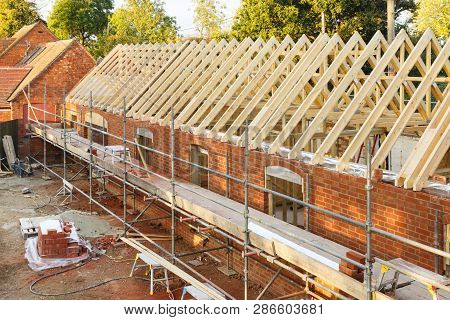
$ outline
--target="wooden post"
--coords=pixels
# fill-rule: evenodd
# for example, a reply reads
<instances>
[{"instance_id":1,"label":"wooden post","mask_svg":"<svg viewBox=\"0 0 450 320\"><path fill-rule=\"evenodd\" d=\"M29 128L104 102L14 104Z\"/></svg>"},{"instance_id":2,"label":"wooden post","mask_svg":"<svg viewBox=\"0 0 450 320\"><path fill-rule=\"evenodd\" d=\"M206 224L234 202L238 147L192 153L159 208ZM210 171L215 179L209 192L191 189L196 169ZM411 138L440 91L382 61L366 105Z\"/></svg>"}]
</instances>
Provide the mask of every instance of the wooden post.
<instances>
[{"instance_id":1,"label":"wooden post","mask_svg":"<svg viewBox=\"0 0 450 320\"><path fill-rule=\"evenodd\" d=\"M387 35L388 43L391 44L395 36L395 0L387 0Z\"/></svg>"}]
</instances>

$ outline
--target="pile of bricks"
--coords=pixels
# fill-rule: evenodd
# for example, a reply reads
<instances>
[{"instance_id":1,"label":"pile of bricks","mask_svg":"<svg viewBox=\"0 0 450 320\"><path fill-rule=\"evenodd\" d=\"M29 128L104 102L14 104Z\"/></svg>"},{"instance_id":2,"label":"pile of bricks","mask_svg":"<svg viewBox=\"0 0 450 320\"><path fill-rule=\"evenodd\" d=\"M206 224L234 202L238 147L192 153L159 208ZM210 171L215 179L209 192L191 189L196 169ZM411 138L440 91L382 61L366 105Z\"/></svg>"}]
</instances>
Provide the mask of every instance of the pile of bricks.
<instances>
[{"instance_id":1,"label":"pile of bricks","mask_svg":"<svg viewBox=\"0 0 450 320\"><path fill-rule=\"evenodd\" d=\"M105 236L98 238L95 240L94 244L97 248L102 249L106 249L110 246L115 244L116 240L116 237L113 235L105 235Z\"/></svg>"},{"instance_id":2,"label":"pile of bricks","mask_svg":"<svg viewBox=\"0 0 450 320\"><path fill-rule=\"evenodd\" d=\"M61 228L44 228L42 224L40 226L38 232L38 241L37 245L39 256L42 258L75 258L85 253L87 249L80 245L78 241L70 237L72 230L74 227L72 223L68 222L60 223L58 220L57 223L61 224Z\"/></svg>"},{"instance_id":3,"label":"pile of bricks","mask_svg":"<svg viewBox=\"0 0 450 320\"><path fill-rule=\"evenodd\" d=\"M351 263L341 259L339 267L339 271L361 282L365 281L364 280L364 270L355 265ZM349 251L346 253L346 257L359 263L364 265L365 263L365 256L353 251Z\"/></svg>"}]
</instances>

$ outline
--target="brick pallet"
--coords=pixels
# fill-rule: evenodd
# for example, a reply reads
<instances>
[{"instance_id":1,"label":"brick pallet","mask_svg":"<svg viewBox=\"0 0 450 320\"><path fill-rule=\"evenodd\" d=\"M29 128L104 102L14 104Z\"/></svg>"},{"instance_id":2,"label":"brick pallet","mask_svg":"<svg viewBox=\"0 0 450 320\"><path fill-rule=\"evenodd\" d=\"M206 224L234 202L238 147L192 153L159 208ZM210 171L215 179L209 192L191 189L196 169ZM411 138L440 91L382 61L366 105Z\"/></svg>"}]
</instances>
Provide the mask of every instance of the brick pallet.
<instances>
[{"instance_id":1,"label":"brick pallet","mask_svg":"<svg viewBox=\"0 0 450 320\"><path fill-rule=\"evenodd\" d=\"M41 224L38 231L38 241L37 246L40 257L45 258L75 258L86 252L86 249L80 245L79 241L70 236L72 232L76 232L72 223L68 222L61 223L57 221L61 225L61 229L56 228L54 229L47 229Z\"/></svg>"}]
</instances>

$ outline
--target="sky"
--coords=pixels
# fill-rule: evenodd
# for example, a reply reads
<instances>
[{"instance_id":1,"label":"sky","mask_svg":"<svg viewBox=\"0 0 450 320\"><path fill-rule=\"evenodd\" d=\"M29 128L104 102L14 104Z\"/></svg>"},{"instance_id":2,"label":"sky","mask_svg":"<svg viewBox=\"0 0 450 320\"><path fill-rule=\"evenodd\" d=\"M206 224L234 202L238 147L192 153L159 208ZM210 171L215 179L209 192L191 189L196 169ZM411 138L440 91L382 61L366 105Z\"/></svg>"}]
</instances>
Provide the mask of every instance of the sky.
<instances>
[{"instance_id":1,"label":"sky","mask_svg":"<svg viewBox=\"0 0 450 320\"><path fill-rule=\"evenodd\" d=\"M180 28L180 33L184 36L189 36L197 34L193 20L193 4L192 0L165 0L165 9L168 15L175 17ZM240 0L221 0L226 5L225 14L226 21L227 23L231 22L231 19L226 19L233 17L236 10L240 4ZM55 0L34 0L38 7L43 18L46 19L54 4ZM125 0L115 0L115 7L121 7L125 1Z\"/></svg>"}]
</instances>

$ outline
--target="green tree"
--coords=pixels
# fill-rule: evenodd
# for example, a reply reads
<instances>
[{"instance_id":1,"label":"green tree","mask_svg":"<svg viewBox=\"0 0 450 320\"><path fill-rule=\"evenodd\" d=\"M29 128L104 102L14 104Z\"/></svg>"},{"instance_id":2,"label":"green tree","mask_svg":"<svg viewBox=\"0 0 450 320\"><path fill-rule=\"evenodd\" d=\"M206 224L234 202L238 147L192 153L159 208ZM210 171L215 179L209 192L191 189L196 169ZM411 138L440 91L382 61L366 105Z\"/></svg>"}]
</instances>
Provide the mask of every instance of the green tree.
<instances>
[{"instance_id":1,"label":"green tree","mask_svg":"<svg viewBox=\"0 0 450 320\"><path fill-rule=\"evenodd\" d=\"M302 0L297 1L281 0L243 0L240 7L238 9L232 25L231 36L240 39L247 37L255 38L261 37L265 40L273 36L280 39L288 35L296 39L304 33L308 35L315 24L315 16L312 11L312 6L308 1Z\"/></svg>"},{"instance_id":2,"label":"green tree","mask_svg":"<svg viewBox=\"0 0 450 320\"><path fill-rule=\"evenodd\" d=\"M25 0L0 0L0 38L10 37L21 28L25 25L31 24L40 18L35 3Z\"/></svg>"},{"instance_id":3,"label":"green tree","mask_svg":"<svg viewBox=\"0 0 450 320\"><path fill-rule=\"evenodd\" d=\"M99 56L103 56L117 44L132 44L148 42L152 43L174 41L177 39L177 28L175 18L168 16L163 7L164 3L159 0L128 0L126 4L114 12L109 21L109 28L98 41L94 55Z\"/></svg>"},{"instance_id":4,"label":"green tree","mask_svg":"<svg viewBox=\"0 0 450 320\"><path fill-rule=\"evenodd\" d=\"M337 32L344 39L348 39L357 30L366 41L370 40L375 33L379 30L386 35L387 17L387 7L386 0L315 0L313 9L318 16L324 11L326 19L326 30L329 34ZM415 4L414 0L395 0L395 18L398 18L404 11L415 11ZM317 21L315 30L320 30L321 26L321 22Z\"/></svg>"},{"instance_id":5,"label":"green tree","mask_svg":"<svg viewBox=\"0 0 450 320\"><path fill-rule=\"evenodd\" d=\"M222 28L224 21L225 15L223 11L225 7L220 0L193 0L195 6L194 13L194 22L196 25L196 27L202 37L207 38L214 38L219 37L222 33Z\"/></svg>"},{"instance_id":6,"label":"green tree","mask_svg":"<svg viewBox=\"0 0 450 320\"><path fill-rule=\"evenodd\" d=\"M294 39L298 39L303 33L314 38L321 32L321 13L324 12L326 23L326 32L330 34L338 32L344 40L348 39L355 31L359 32L366 41L370 39L377 30L386 33L387 8L385 0L260 0L243 0L234 20L231 34L241 39L248 36L254 38L260 36L266 39L273 35L280 39L288 34ZM396 0L396 18L404 11L414 11L415 7L414 0Z\"/></svg>"},{"instance_id":7,"label":"green tree","mask_svg":"<svg viewBox=\"0 0 450 320\"><path fill-rule=\"evenodd\" d=\"M109 17L113 8L113 0L56 0L54 7L48 19L49 28L61 39L72 38L76 38L80 40L83 45L90 45L103 31L107 26Z\"/></svg>"},{"instance_id":8,"label":"green tree","mask_svg":"<svg viewBox=\"0 0 450 320\"><path fill-rule=\"evenodd\" d=\"M431 28L436 35L437 36L443 38L450 38L450 0L420 0L418 3L418 10L417 8L415 19L417 30L421 32L425 31L427 28Z\"/></svg>"}]
</instances>

